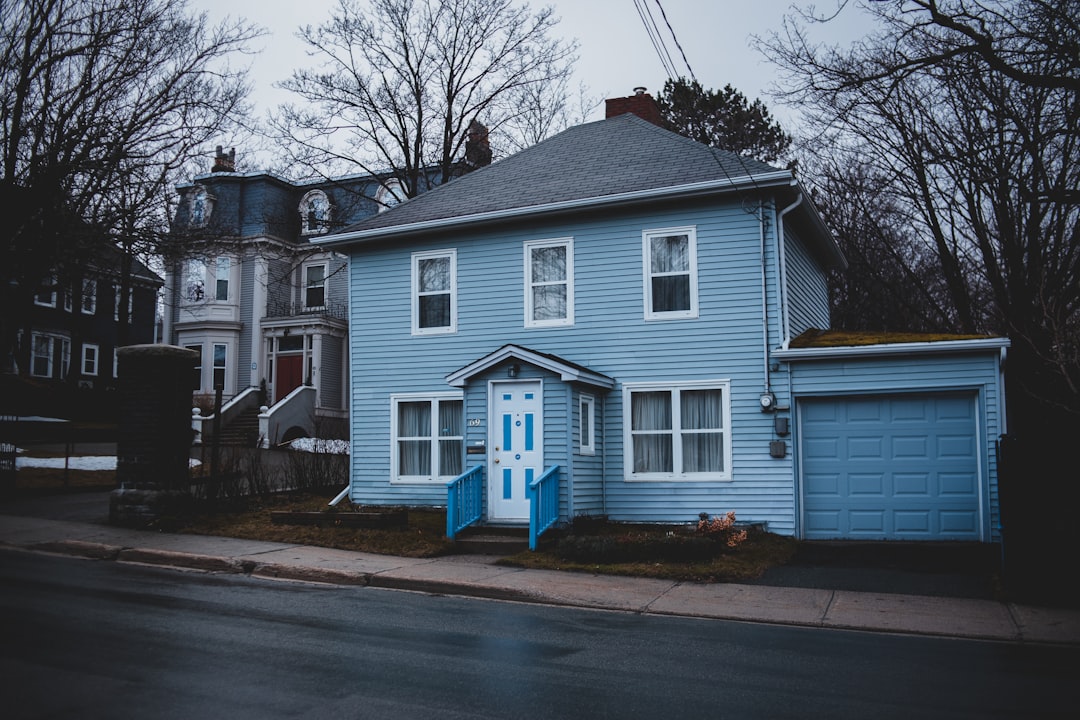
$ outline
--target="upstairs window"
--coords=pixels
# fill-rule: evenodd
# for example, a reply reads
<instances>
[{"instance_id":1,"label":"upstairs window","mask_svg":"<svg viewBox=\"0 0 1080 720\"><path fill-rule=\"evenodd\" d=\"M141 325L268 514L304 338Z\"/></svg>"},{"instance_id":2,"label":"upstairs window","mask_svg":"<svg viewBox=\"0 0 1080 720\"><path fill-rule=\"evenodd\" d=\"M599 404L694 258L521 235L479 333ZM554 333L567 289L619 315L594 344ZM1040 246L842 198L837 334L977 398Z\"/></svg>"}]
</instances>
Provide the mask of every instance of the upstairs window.
<instances>
[{"instance_id":1,"label":"upstairs window","mask_svg":"<svg viewBox=\"0 0 1080 720\"><path fill-rule=\"evenodd\" d=\"M525 242L525 327L573 325L573 247L571 238L545 241Z\"/></svg>"},{"instance_id":2,"label":"upstairs window","mask_svg":"<svg viewBox=\"0 0 1080 720\"><path fill-rule=\"evenodd\" d=\"M96 311L96 304L97 284L96 280L90 279L85 279L82 284L82 297L81 310L83 314L93 315Z\"/></svg>"},{"instance_id":3,"label":"upstairs window","mask_svg":"<svg viewBox=\"0 0 1080 720\"><path fill-rule=\"evenodd\" d=\"M331 206L328 196L321 190L312 190L305 195L301 201L299 210L301 219L302 234L307 235L324 233L328 231L331 218Z\"/></svg>"},{"instance_id":4,"label":"upstairs window","mask_svg":"<svg viewBox=\"0 0 1080 720\"><path fill-rule=\"evenodd\" d=\"M414 335L449 333L456 332L456 250L445 250L436 252L416 253L412 257L412 331Z\"/></svg>"},{"instance_id":5,"label":"upstairs window","mask_svg":"<svg viewBox=\"0 0 1080 720\"><path fill-rule=\"evenodd\" d=\"M204 226L211 213L213 200L204 187L197 186L189 193L189 209L190 225L195 227Z\"/></svg>"},{"instance_id":6,"label":"upstairs window","mask_svg":"<svg viewBox=\"0 0 1080 720\"><path fill-rule=\"evenodd\" d=\"M231 267L231 260L227 257L217 257L215 265L215 299L219 301L227 301L229 298L229 282Z\"/></svg>"},{"instance_id":7,"label":"upstairs window","mask_svg":"<svg viewBox=\"0 0 1080 720\"><path fill-rule=\"evenodd\" d=\"M325 306L326 296L325 292L327 264L308 265L304 269L304 308L320 308Z\"/></svg>"},{"instance_id":8,"label":"upstairs window","mask_svg":"<svg viewBox=\"0 0 1080 720\"><path fill-rule=\"evenodd\" d=\"M391 178L381 185L376 194L376 201L379 206L378 211L383 212L401 203L407 196L404 187L400 181L394 178Z\"/></svg>"},{"instance_id":9,"label":"upstairs window","mask_svg":"<svg viewBox=\"0 0 1080 720\"><path fill-rule=\"evenodd\" d=\"M645 309L645 319L650 320L693 318L698 317L696 250L696 233L693 227L644 231L643 236L643 253Z\"/></svg>"},{"instance_id":10,"label":"upstairs window","mask_svg":"<svg viewBox=\"0 0 1080 720\"><path fill-rule=\"evenodd\" d=\"M57 303L57 292L56 287L57 283L55 277L48 277L45 282L43 289L35 295L34 302L36 305L55 308Z\"/></svg>"}]
</instances>

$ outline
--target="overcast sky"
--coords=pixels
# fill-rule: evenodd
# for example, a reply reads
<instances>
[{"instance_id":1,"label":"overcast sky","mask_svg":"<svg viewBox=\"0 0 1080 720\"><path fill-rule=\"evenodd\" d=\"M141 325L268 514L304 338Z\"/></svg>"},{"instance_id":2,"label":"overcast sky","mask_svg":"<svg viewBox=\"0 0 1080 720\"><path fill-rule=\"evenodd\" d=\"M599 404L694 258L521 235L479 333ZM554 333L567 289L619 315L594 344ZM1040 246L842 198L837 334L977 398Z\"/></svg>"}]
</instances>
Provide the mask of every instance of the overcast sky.
<instances>
[{"instance_id":1,"label":"overcast sky","mask_svg":"<svg viewBox=\"0 0 1080 720\"><path fill-rule=\"evenodd\" d=\"M791 11L792 0L659 0L698 80L707 88L720 88L729 83L752 99L761 97L783 123L793 115L771 101L766 94L777 73L750 45L752 35L763 35L779 27L783 16ZM636 86L645 86L655 97L667 76L632 0L557 0L529 3L534 9L550 3L561 20L555 31L580 43L576 80L586 85L591 95L604 98L630 95ZM294 33L301 24L320 24L329 17L338 0L305 0L283 3L272 0L191 0L192 8L206 11L213 22L228 17L243 17L265 28L270 33L255 46L263 50L253 61L254 98L260 114L291 98L289 93L273 88L273 84L288 77L294 68L314 65ZM818 32L821 40L846 44L861 37L869 28L864 18L850 10ZM680 72L688 74L654 1L646 0ZM835 8L837 0L816 0L816 5L823 10ZM590 119L602 118L602 107Z\"/></svg>"}]
</instances>

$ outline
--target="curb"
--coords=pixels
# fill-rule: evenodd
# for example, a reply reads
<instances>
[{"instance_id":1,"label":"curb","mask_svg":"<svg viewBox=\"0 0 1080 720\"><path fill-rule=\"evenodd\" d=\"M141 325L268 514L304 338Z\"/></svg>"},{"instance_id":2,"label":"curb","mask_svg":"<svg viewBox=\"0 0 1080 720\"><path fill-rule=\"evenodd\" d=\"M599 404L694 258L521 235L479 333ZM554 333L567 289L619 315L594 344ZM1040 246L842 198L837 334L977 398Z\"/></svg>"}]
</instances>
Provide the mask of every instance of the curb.
<instances>
[{"instance_id":1,"label":"curb","mask_svg":"<svg viewBox=\"0 0 1080 720\"><path fill-rule=\"evenodd\" d=\"M370 574L362 573L330 569L267 563L255 565L248 573L253 577L339 585L358 586L369 586Z\"/></svg>"},{"instance_id":2,"label":"curb","mask_svg":"<svg viewBox=\"0 0 1080 720\"><path fill-rule=\"evenodd\" d=\"M115 559L120 562L176 567L186 569L237 574L241 574L245 572L242 562L229 558L163 550L140 549L128 548L121 551Z\"/></svg>"}]
</instances>

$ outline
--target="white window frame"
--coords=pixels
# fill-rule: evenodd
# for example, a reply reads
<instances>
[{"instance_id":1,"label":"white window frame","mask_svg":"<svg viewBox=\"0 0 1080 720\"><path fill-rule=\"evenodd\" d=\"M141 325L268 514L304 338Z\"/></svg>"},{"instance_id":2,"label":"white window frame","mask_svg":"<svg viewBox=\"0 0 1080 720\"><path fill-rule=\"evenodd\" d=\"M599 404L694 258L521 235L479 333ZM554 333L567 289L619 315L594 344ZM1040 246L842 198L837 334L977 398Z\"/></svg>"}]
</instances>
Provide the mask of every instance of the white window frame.
<instances>
[{"instance_id":1,"label":"white window frame","mask_svg":"<svg viewBox=\"0 0 1080 720\"><path fill-rule=\"evenodd\" d=\"M595 399L593 395L582 393L579 399L579 447L581 455L596 455L596 430Z\"/></svg>"},{"instance_id":2,"label":"white window frame","mask_svg":"<svg viewBox=\"0 0 1080 720\"><path fill-rule=\"evenodd\" d=\"M210 391L216 391L217 387L216 379L216 375L220 370L222 377L222 381L221 385L223 394L228 394L231 389L229 386L229 362L230 352L229 343L221 342L213 342L211 345L211 353L209 358L211 362L210 371ZM220 366L217 361L218 348L223 348L224 352L224 360Z\"/></svg>"},{"instance_id":3,"label":"white window frame","mask_svg":"<svg viewBox=\"0 0 1080 720\"><path fill-rule=\"evenodd\" d=\"M205 226L211 215L213 209L214 199L203 186L196 185L189 194L188 198L189 206L189 225L193 227L200 227ZM196 214L196 209L199 205L200 197L201 199L201 211Z\"/></svg>"},{"instance_id":4,"label":"white window frame","mask_svg":"<svg viewBox=\"0 0 1080 720\"><path fill-rule=\"evenodd\" d=\"M303 295L302 301L304 309L317 309L326 307L327 295L327 285L329 269L329 263L325 261L306 263L302 268L301 279L302 284L301 291ZM308 273L310 269L317 267L323 267L323 273L321 285L323 293L323 302L316 305L312 305L308 303L308 289L314 287L321 287L309 284Z\"/></svg>"},{"instance_id":5,"label":"white window frame","mask_svg":"<svg viewBox=\"0 0 1080 720\"><path fill-rule=\"evenodd\" d=\"M305 194L301 201L299 208L301 223L301 234L304 236L324 234L328 232L332 214L332 207L329 197L323 190L315 189ZM323 206L321 218L317 213L315 217L316 228L311 228L309 221L310 212L317 201L322 201Z\"/></svg>"},{"instance_id":6,"label":"white window frame","mask_svg":"<svg viewBox=\"0 0 1080 720\"><path fill-rule=\"evenodd\" d=\"M644 314L645 320L672 320L697 318L699 314L698 295L698 278L696 252L696 227L692 226L665 228L644 230L642 235L643 241L643 280ZM651 242L652 238L685 234L688 239L688 251L689 267L687 272L669 273L673 275L689 274L690 309L686 310L668 311L654 311L652 287L652 261Z\"/></svg>"},{"instance_id":7,"label":"white window frame","mask_svg":"<svg viewBox=\"0 0 1080 720\"><path fill-rule=\"evenodd\" d=\"M642 481L729 481L733 480L732 463L732 422L730 406L730 380L703 380L699 381L626 383L623 388L624 479L629 482ZM681 423L680 393L687 390L721 390L722 422L720 429L709 429L709 432L721 432L723 436L723 472L683 472L681 433ZM636 392L659 392L671 392L672 402L672 427L670 431L672 439L673 472L635 472L632 421L632 395Z\"/></svg>"},{"instance_id":8,"label":"white window frame","mask_svg":"<svg viewBox=\"0 0 1080 720\"><path fill-rule=\"evenodd\" d=\"M34 298L34 304L38 306L54 308L57 306L57 281L54 275L46 279L46 284L51 290L35 293ZM47 294L49 299L44 301L41 298Z\"/></svg>"},{"instance_id":9,"label":"white window frame","mask_svg":"<svg viewBox=\"0 0 1080 720\"><path fill-rule=\"evenodd\" d=\"M390 178L380 185L376 193L375 199L378 206L378 212L381 213L394 207L407 199L405 189L401 182L395 178Z\"/></svg>"},{"instance_id":10,"label":"white window frame","mask_svg":"<svg viewBox=\"0 0 1080 720\"><path fill-rule=\"evenodd\" d=\"M457 332L457 276L456 267L457 253L456 249L439 250L413 253L411 263L411 312L412 336L452 334ZM449 326L420 328L420 280L419 273L420 263L426 259L449 258L450 265L449 310ZM442 294L446 291L428 292L428 295Z\"/></svg>"},{"instance_id":11,"label":"white window frame","mask_svg":"<svg viewBox=\"0 0 1080 720\"><path fill-rule=\"evenodd\" d=\"M573 238L559 238L555 239L525 241L524 246L524 287L525 327L549 327L570 326L574 325L574 257ZM534 283L532 269L533 250L564 246L566 257L566 276L564 280L539 283ZM535 319L534 296L533 291L534 287L545 285L559 285L566 285L566 317L541 320Z\"/></svg>"},{"instance_id":12,"label":"white window frame","mask_svg":"<svg viewBox=\"0 0 1080 720\"><path fill-rule=\"evenodd\" d=\"M93 315L96 313L97 305L97 279L88 278L82 280L82 287L80 307L82 314Z\"/></svg>"},{"instance_id":13,"label":"white window frame","mask_svg":"<svg viewBox=\"0 0 1080 720\"><path fill-rule=\"evenodd\" d=\"M212 264L210 264L214 291L214 300L217 302L228 302L230 295L230 289L232 282L232 277L233 259L227 256L217 256L213 260Z\"/></svg>"},{"instance_id":14,"label":"white window frame","mask_svg":"<svg viewBox=\"0 0 1080 720\"><path fill-rule=\"evenodd\" d=\"M31 336L30 361L30 375L34 377L53 378L54 366L55 338L48 334L33 332ZM38 358L44 358L46 362L47 368L46 373L35 372ZM39 341L45 341L47 344L47 353L43 355L37 352L37 348Z\"/></svg>"},{"instance_id":15,"label":"white window frame","mask_svg":"<svg viewBox=\"0 0 1080 720\"><path fill-rule=\"evenodd\" d=\"M391 394L390 399L390 430L391 452L390 480L391 484L445 484L456 476L443 476L436 474L441 466L441 457L439 453L439 442L447 440L461 440L462 454L461 462L464 469L464 434L459 436L443 436L439 434L438 422L439 416L439 404L446 401L460 402L464 414L464 395L459 392L437 392L433 393L409 393ZM431 422L430 435L426 436L431 443L432 472L426 476L403 476L399 474L400 462L399 442L405 438L400 438L398 429L399 403L428 402L431 407ZM464 433L466 422L462 416L462 432Z\"/></svg>"},{"instance_id":16,"label":"white window frame","mask_svg":"<svg viewBox=\"0 0 1080 720\"><path fill-rule=\"evenodd\" d=\"M81 374L84 376L96 377L99 373L100 355L100 349L98 345L94 344L83 344L82 349L82 355Z\"/></svg>"}]
</instances>

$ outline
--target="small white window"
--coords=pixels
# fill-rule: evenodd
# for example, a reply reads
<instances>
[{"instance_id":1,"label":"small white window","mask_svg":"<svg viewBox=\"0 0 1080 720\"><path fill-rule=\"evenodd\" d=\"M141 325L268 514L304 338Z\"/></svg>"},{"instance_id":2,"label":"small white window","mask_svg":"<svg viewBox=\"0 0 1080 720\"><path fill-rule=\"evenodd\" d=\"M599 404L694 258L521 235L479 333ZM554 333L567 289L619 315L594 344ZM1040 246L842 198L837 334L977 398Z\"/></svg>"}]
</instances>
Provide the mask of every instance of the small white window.
<instances>
[{"instance_id":1,"label":"small white window","mask_svg":"<svg viewBox=\"0 0 1080 720\"><path fill-rule=\"evenodd\" d=\"M87 376L98 376L99 353L99 349L98 345L92 344L83 344L82 371L82 375Z\"/></svg>"},{"instance_id":2,"label":"small white window","mask_svg":"<svg viewBox=\"0 0 1080 720\"><path fill-rule=\"evenodd\" d=\"M205 298L205 291L207 268L205 261L199 258L193 258L184 262L184 296L188 302L202 302Z\"/></svg>"},{"instance_id":3,"label":"small white window","mask_svg":"<svg viewBox=\"0 0 1080 720\"><path fill-rule=\"evenodd\" d=\"M580 397L580 453L586 455L595 455L595 415L594 410L595 404L593 395L583 394Z\"/></svg>"},{"instance_id":4,"label":"small white window","mask_svg":"<svg viewBox=\"0 0 1080 720\"><path fill-rule=\"evenodd\" d=\"M55 308L57 301L57 292L56 288L57 282L55 277L50 277L45 280L42 290L35 295L34 302L36 305Z\"/></svg>"},{"instance_id":5,"label":"small white window","mask_svg":"<svg viewBox=\"0 0 1080 720\"><path fill-rule=\"evenodd\" d=\"M301 218L302 234L307 235L326 233L330 227L331 215L331 206L328 196L321 190L312 190L305 195L301 201L299 210Z\"/></svg>"},{"instance_id":6,"label":"small white window","mask_svg":"<svg viewBox=\"0 0 1080 720\"><path fill-rule=\"evenodd\" d=\"M227 257L217 257L215 265L215 299L218 301L227 301L229 298L229 281L231 269L231 260Z\"/></svg>"},{"instance_id":7,"label":"small white window","mask_svg":"<svg viewBox=\"0 0 1080 720\"><path fill-rule=\"evenodd\" d=\"M692 227L647 230L643 234L643 252L645 319L650 320L696 318L698 313L696 250L696 230Z\"/></svg>"},{"instance_id":8,"label":"small white window","mask_svg":"<svg viewBox=\"0 0 1080 720\"><path fill-rule=\"evenodd\" d=\"M210 216L212 210L213 200L204 187L197 186L189 193L189 209L190 225L196 227L204 225Z\"/></svg>"},{"instance_id":9,"label":"small white window","mask_svg":"<svg viewBox=\"0 0 1080 720\"><path fill-rule=\"evenodd\" d=\"M446 482L461 474L464 460L464 425L463 402L460 394L435 394L427 395L391 395L392 477L393 482Z\"/></svg>"},{"instance_id":10,"label":"small white window","mask_svg":"<svg viewBox=\"0 0 1080 720\"><path fill-rule=\"evenodd\" d=\"M378 211L382 212L396 206L406 199L407 195L404 187L400 181L395 178L390 178L383 183L379 188L376 194L376 201L379 205Z\"/></svg>"},{"instance_id":11,"label":"small white window","mask_svg":"<svg viewBox=\"0 0 1080 720\"><path fill-rule=\"evenodd\" d=\"M114 320L120 322L120 311L122 299L122 287L119 285L115 285ZM130 288L128 297L126 321L129 325L133 322L133 305L134 289Z\"/></svg>"},{"instance_id":12,"label":"small white window","mask_svg":"<svg viewBox=\"0 0 1080 720\"><path fill-rule=\"evenodd\" d=\"M212 374L213 378L212 389L221 388L224 392L226 384L227 358L227 344L213 344L213 361Z\"/></svg>"},{"instance_id":13,"label":"small white window","mask_svg":"<svg viewBox=\"0 0 1080 720\"><path fill-rule=\"evenodd\" d=\"M559 239L525 242L525 326L530 327L572 325L574 318L573 257L573 239Z\"/></svg>"},{"instance_id":14,"label":"small white window","mask_svg":"<svg viewBox=\"0 0 1080 720\"><path fill-rule=\"evenodd\" d=\"M729 421L729 384L726 380L682 383L637 383L624 385L625 470L626 480L728 480L732 479Z\"/></svg>"},{"instance_id":15,"label":"small white window","mask_svg":"<svg viewBox=\"0 0 1080 720\"><path fill-rule=\"evenodd\" d=\"M443 250L434 252L414 253L412 257L412 332L415 335L456 333L457 314L456 287L456 250Z\"/></svg>"},{"instance_id":16,"label":"small white window","mask_svg":"<svg viewBox=\"0 0 1080 720\"><path fill-rule=\"evenodd\" d=\"M308 309L325 307L326 298L326 282L327 264L321 264L309 265L304 268L304 306Z\"/></svg>"},{"instance_id":17,"label":"small white window","mask_svg":"<svg viewBox=\"0 0 1080 720\"><path fill-rule=\"evenodd\" d=\"M82 284L82 292L81 313L92 315L96 313L96 307L97 281L93 279L85 279Z\"/></svg>"}]
</instances>

